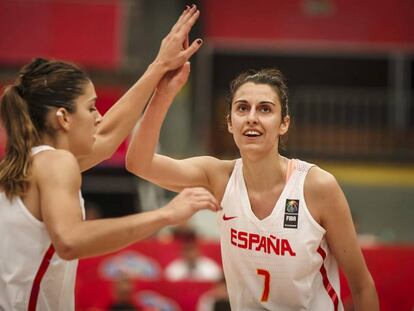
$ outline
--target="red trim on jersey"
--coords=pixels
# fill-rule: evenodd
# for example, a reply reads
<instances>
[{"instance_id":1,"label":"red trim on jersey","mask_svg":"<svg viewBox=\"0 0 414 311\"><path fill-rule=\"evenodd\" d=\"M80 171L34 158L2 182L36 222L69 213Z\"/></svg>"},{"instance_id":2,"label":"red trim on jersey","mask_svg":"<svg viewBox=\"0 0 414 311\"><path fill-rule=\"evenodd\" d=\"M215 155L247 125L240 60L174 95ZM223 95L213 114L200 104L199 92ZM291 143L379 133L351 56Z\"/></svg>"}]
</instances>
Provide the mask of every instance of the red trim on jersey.
<instances>
[{"instance_id":1,"label":"red trim on jersey","mask_svg":"<svg viewBox=\"0 0 414 311\"><path fill-rule=\"evenodd\" d=\"M43 277L50 263L50 261L52 257L55 252L55 250L52 244L51 244L44 256L37 272L32 286L29 303L28 307L28 311L35 311L36 309L37 301L40 288L40 284Z\"/></svg>"},{"instance_id":2,"label":"red trim on jersey","mask_svg":"<svg viewBox=\"0 0 414 311\"><path fill-rule=\"evenodd\" d=\"M293 173L295 169L296 169L298 164L298 160L296 159L289 159L288 161L286 177L285 183L286 181L286 184Z\"/></svg>"},{"instance_id":3,"label":"red trim on jersey","mask_svg":"<svg viewBox=\"0 0 414 311\"><path fill-rule=\"evenodd\" d=\"M339 302L338 296L335 291L335 289L334 289L329 281L326 270L324 266L324 263L322 263L320 270L324 286L334 305L334 310L337 311ZM321 256L323 260L324 261L326 257L326 253L320 246L317 250L318 252Z\"/></svg>"}]
</instances>

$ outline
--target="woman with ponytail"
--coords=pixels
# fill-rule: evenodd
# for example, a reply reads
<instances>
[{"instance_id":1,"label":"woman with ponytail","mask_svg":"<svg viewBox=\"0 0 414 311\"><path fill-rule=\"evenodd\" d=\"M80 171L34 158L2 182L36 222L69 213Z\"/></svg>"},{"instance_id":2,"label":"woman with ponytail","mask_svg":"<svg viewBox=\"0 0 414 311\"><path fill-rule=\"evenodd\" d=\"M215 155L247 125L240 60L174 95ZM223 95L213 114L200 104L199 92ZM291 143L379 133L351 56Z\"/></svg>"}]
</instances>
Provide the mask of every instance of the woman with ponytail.
<instances>
[{"instance_id":1,"label":"woman with ponytail","mask_svg":"<svg viewBox=\"0 0 414 311\"><path fill-rule=\"evenodd\" d=\"M1 119L7 135L7 144L4 158L0 161L0 310L37 310L45 311L74 310L74 287L76 275L77 259L104 254L117 250L149 235L164 226L185 221L196 211L202 209L217 210L217 203L210 193L202 188L186 189L164 207L151 212L119 218L84 221L83 199L80 193L81 172L108 158L131 131L151 95L164 75L171 70L179 70L199 48L201 40L188 44L188 33L200 14L194 6L185 10L167 36L163 40L157 57L138 81L104 116L100 115L95 106L96 96L93 84L84 72L74 65L59 61L36 59L22 69L16 82L5 89L0 102Z\"/></svg>"}]
</instances>

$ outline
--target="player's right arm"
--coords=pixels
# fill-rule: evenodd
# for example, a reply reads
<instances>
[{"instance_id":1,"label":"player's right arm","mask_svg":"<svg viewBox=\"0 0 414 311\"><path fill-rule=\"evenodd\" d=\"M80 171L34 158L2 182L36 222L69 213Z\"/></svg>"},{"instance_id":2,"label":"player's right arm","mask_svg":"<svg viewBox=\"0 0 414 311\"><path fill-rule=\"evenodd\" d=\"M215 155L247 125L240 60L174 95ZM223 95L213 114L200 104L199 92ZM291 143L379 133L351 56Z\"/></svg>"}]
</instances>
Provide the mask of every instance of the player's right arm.
<instances>
[{"instance_id":1,"label":"player's right arm","mask_svg":"<svg viewBox=\"0 0 414 311\"><path fill-rule=\"evenodd\" d=\"M128 171L154 183L164 188L174 191L179 191L187 187L204 187L212 192L217 196L217 179L223 175L223 166L228 166L230 161L224 161L211 157L196 157L180 160L161 155L155 153L159 137L161 127L167 112L175 96L187 80L190 70L190 64L186 63L180 70L168 73L163 79L154 94L146 110L138 128L134 134L129 145L126 160L126 167ZM176 140L180 140L180 137L175 137Z\"/></svg>"},{"instance_id":2,"label":"player's right arm","mask_svg":"<svg viewBox=\"0 0 414 311\"><path fill-rule=\"evenodd\" d=\"M117 218L84 221L80 205L80 194L81 178L79 165L75 157L69 152L61 150L43 152L36 156L33 171L40 194L41 218L45 225L58 255L62 258L68 260L99 255L115 251L152 234L164 226L176 224L184 222L200 209L218 210L217 200L206 190L202 188L185 189L168 204L162 208L153 211Z\"/></svg>"}]
</instances>

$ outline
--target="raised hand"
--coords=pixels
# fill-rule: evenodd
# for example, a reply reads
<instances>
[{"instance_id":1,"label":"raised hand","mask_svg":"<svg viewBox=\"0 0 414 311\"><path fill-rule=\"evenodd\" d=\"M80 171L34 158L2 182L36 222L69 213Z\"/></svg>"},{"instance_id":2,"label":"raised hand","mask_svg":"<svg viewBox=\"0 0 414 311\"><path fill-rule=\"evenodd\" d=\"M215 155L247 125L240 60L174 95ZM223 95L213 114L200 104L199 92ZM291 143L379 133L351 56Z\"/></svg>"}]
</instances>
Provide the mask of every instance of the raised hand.
<instances>
[{"instance_id":1,"label":"raised hand","mask_svg":"<svg viewBox=\"0 0 414 311\"><path fill-rule=\"evenodd\" d=\"M187 81L190 73L190 63L186 62L184 65L177 69L166 73L158 85L156 91L157 95L162 95L165 103L171 103L170 99L172 100L178 93L180 91Z\"/></svg>"},{"instance_id":2,"label":"raised hand","mask_svg":"<svg viewBox=\"0 0 414 311\"><path fill-rule=\"evenodd\" d=\"M214 211L218 211L219 207L218 203L214 196L207 190L204 188L199 187L195 188L186 188L180 193L169 203L163 208L165 213L166 213L169 224L174 225L186 222L194 213L201 210L208 209Z\"/></svg>"},{"instance_id":3,"label":"raised hand","mask_svg":"<svg viewBox=\"0 0 414 311\"><path fill-rule=\"evenodd\" d=\"M162 40L159 52L156 58L156 62L163 64L168 71L176 69L180 67L200 48L202 41L201 39L197 39L189 46L188 38L189 32L199 16L199 12L194 4L191 8L187 7L182 14L167 36Z\"/></svg>"}]
</instances>

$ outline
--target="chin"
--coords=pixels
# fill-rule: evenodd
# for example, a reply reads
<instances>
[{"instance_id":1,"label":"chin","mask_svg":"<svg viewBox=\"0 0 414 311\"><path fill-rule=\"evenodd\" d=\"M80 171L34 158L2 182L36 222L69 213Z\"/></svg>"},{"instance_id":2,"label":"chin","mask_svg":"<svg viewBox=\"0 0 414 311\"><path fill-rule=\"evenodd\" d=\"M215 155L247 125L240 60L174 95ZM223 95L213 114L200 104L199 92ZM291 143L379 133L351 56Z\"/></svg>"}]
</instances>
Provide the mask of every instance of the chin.
<instances>
[{"instance_id":1,"label":"chin","mask_svg":"<svg viewBox=\"0 0 414 311\"><path fill-rule=\"evenodd\" d=\"M253 144L250 144L242 146L239 149L241 154L247 156L251 155L255 157L259 156L259 157L268 155L270 153L268 152L273 153L275 149L272 147L262 145L256 144L258 145Z\"/></svg>"}]
</instances>

